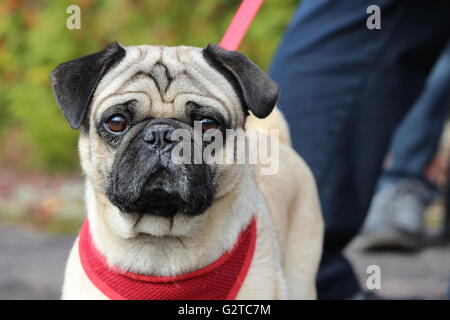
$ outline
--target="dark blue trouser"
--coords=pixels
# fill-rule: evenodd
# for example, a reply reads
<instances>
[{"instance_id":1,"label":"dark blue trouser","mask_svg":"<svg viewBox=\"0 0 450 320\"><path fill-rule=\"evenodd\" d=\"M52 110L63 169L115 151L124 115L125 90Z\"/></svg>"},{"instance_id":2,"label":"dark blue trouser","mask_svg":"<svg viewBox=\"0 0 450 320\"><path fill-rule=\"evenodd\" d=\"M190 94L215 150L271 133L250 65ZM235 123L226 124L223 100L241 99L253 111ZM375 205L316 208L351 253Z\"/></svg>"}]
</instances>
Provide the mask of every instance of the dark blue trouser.
<instances>
[{"instance_id":1,"label":"dark blue trouser","mask_svg":"<svg viewBox=\"0 0 450 320\"><path fill-rule=\"evenodd\" d=\"M427 80L424 88L421 94L415 102L408 114L400 124L394 135L389 148L389 153L392 160L388 168L384 172L378 183L380 185L388 183L392 183L406 177L414 177L426 181L425 172L427 167L432 160L438 147L441 134L448 114L450 91L450 41L433 68Z\"/></svg>"},{"instance_id":2,"label":"dark blue trouser","mask_svg":"<svg viewBox=\"0 0 450 320\"><path fill-rule=\"evenodd\" d=\"M393 132L421 91L432 66L448 41L450 34L450 1L396 0L303 0L288 28L273 61L270 74L281 87L280 105L290 125L294 146L310 166L316 178L326 225L324 252L317 280L319 299L338 299L349 298L360 289L352 268L343 255L343 249L358 231L365 217L381 167L382 161ZM381 30L370 30L366 28L366 10L369 5L378 5L381 9Z\"/></svg>"}]
</instances>

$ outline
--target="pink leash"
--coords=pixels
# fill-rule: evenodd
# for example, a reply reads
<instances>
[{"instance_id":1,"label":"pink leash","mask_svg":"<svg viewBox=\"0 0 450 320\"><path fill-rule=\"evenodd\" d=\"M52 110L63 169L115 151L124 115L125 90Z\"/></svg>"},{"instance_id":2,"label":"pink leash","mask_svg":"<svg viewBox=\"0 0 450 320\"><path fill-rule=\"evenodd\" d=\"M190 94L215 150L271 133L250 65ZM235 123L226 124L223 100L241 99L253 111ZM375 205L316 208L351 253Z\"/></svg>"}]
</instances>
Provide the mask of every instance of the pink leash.
<instances>
[{"instance_id":1,"label":"pink leash","mask_svg":"<svg viewBox=\"0 0 450 320\"><path fill-rule=\"evenodd\" d=\"M228 28L219 45L223 48L227 50L237 50L243 38L254 18L257 12L261 6L264 0L243 0L238 10L232 20Z\"/></svg>"}]
</instances>

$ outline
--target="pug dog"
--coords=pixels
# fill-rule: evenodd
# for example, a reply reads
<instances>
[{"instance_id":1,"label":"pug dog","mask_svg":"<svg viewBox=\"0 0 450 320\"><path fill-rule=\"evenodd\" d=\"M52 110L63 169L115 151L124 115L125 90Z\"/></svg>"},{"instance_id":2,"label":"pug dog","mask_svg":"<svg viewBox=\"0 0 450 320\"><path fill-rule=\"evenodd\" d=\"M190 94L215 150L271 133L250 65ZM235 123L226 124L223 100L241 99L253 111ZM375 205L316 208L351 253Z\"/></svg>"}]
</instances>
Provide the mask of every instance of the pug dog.
<instances>
[{"instance_id":1,"label":"pug dog","mask_svg":"<svg viewBox=\"0 0 450 320\"><path fill-rule=\"evenodd\" d=\"M226 277L221 280L212 280L217 287L222 280L225 287L233 287L235 299L312 299L316 298L315 279L322 248L323 223L314 179L308 167L290 146L288 128L276 105L280 90L270 77L240 52L224 50L213 43L204 48L152 46L147 45L126 47L113 43L101 51L60 65L52 72L50 78L57 103L73 130L80 128L79 147L81 166L86 178L85 197L90 240L104 263L103 272L116 272L105 279L126 274L135 280L141 277L168 279L177 286L177 280L191 274L209 274L199 270L212 270L240 247L244 248L241 260L245 259L246 272L227 278L225 268L215 272ZM205 130L256 130L261 132L273 129L279 130L278 171L270 175L261 174L262 164L211 163L207 162L175 164L170 152L182 142L172 138L173 132L179 129L195 134L195 122L203 135ZM82 259L90 259L93 253L82 254L81 235L75 242L67 262L62 299L109 299L114 298L93 281L92 269L86 269ZM249 234L250 225L254 226L253 238L241 246L242 233ZM234 153L238 149L225 150L231 139L225 136L222 144L224 153ZM202 143L193 144L192 149L201 148ZM164 298L178 297L176 289L173 294Z\"/></svg>"}]
</instances>

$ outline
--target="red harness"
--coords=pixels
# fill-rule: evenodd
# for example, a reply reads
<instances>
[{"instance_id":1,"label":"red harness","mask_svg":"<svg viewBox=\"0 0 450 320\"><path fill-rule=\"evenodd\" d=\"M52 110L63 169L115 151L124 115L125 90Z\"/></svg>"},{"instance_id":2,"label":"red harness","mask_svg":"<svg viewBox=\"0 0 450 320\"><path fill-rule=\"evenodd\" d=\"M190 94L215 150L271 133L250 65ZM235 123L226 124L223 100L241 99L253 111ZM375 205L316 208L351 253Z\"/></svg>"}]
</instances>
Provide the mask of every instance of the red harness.
<instances>
[{"instance_id":1,"label":"red harness","mask_svg":"<svg viewBox=\"0 0 450 320\"><path fill-rule=\"evenodd\" d=\"M185 274L167 277L157 276L149 276L131 273L120 270L116 267L110 267L107 263L106 258L95 248L90 233L88 220L86 219L80 233L79 242L79 253L82 266L91 282L105 295L109 298L115 300L231 300L235 298L239 291L251 264L255 248L256 238L256 218L253 218L248 227L240 234L237 242L233 248L216 261L201 269Z\"/></svg>"}]
</instances>

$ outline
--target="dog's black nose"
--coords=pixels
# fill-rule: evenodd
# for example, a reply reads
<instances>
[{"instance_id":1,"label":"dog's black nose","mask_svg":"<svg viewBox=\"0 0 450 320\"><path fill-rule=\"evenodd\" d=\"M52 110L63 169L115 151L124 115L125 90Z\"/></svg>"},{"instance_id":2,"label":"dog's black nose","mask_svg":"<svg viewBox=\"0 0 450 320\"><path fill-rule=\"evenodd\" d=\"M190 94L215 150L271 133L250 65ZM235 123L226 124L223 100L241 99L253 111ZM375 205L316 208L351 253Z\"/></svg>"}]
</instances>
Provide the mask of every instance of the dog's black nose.
<instances>
[{"instance_id":1,"label":"dog's black nose","mask_svg":"<svg viewBox=\"0 0 450 320\"><path fill-rule=\"evenodd\" d=\"M165 149L172 145L175 141L170 138L173 132L174 128L167 124L154 124L147 128L144 134L143 138L152 148Z\"/></svg>"}]
</instances>

